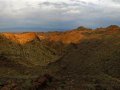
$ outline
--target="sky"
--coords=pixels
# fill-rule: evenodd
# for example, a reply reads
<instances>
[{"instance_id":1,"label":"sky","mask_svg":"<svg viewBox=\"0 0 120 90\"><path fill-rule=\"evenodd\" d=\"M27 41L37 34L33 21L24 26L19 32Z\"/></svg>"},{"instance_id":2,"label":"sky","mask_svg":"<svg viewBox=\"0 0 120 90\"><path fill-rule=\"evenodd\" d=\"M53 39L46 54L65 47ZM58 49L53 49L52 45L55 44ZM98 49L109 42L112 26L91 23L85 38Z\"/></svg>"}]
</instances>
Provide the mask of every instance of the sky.
<instances>
[{"instance_id":1,"label":"sky","mask_svg":"<svg viewBox=\"0 0 120 90\"><path fill-rule=\"evenodd\" d=\"M115 25L120 25L120 0L0 0L0 30L1 32L22 31L50 31L63 30L67 30L79 27L80 26L84 26L89 28L106 27L104 26Z\"/></svg>"}]
</instances>

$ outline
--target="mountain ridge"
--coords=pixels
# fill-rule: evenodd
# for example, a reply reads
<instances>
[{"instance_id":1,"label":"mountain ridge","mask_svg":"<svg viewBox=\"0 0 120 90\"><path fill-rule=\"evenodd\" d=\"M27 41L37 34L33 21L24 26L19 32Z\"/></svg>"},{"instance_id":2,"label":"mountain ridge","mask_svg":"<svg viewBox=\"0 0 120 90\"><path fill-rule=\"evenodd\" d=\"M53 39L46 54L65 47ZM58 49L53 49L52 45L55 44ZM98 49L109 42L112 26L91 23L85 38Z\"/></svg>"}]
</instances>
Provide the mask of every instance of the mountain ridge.
<instances>
[{"instance_id":1,"label":"mountain ridge","mask_svg":"<svg viewBox=\"0 0 120 90\"><path fill-rule=\"evenodd\" d=\"M79 43L79 41L85 38L85 34L84 36L83 33L89 33L100 30L100 31L104 30L102 31L106 31L110 33L115 33L115 32L120 30L120 27L116 25L111 25L105 28L98 28L94 30L87 28L86 28L82 26L81 26L76 29L70 30L71 31L56 32L45 32L47 33L43 32L32 32L16 33L8 33L6 32L2 33L3 36L12 41L16 42L20 44L25 44L35 39L43 40L47 40L55 42L59 42L59 41L65 44L75 43Z\"/></svg>"}]
</instances>

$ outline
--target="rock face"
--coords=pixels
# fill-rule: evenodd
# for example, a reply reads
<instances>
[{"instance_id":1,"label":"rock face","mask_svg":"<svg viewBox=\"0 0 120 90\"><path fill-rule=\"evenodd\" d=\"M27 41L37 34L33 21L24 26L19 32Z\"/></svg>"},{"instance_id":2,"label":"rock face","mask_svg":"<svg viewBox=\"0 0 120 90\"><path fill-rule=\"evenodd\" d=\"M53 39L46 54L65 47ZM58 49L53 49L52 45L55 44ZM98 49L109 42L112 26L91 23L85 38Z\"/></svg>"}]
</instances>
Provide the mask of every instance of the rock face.
<instances>
[{"instance_id":1,"label":"rock face","mask_svg":"<svg viewBox=\"0 0 120 90\"><path fill-rule=\"evenodd\" d=\"M24 44L28 42L38 38L36 34L37 33L26 33L24 34L17 34L15 35L16 39L20 42L18 43Z\"/></svg>"},{"instance_id":2,"label":"rock face","mask_svg":"<svg viewBox=\"0 0 120 90\"><path fill-rule=\"evenodd\" d=\"M16 38L14 34L13 33L9 33L5 32L7 33L2 33L2 35L6 37L8 39L14 41L16 41Z\"/></svg>"},{"instance_id":3,"label":"rock face","mask_svg":"<svg viewBox=\"0 0 120 90\"><path fill-rule=\"evenodd\" d=\"M7 33L3 33L3 34L7 39L11 40L20 44L24 44L31 41L35 39L38 39L37 35L35 34L37 33L32 32L30 33L20 33L22 34L18 33L20 34Z\"/></svg>"}]
</instances>

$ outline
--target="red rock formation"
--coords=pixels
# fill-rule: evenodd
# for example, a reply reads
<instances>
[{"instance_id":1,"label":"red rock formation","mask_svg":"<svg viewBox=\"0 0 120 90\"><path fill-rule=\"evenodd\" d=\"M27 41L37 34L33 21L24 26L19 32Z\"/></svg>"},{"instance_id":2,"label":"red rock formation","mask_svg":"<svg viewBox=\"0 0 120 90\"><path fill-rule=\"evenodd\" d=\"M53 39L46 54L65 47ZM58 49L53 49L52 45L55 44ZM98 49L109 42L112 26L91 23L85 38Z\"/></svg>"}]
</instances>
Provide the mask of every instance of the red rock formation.
<instances>
[{"instance_id":1,"label":"red rock formation","mask_svg":"<svg viewBox=\"0 0 120 90\"><path fill-rule=\"evenodd\" d=\"M38 38L36 34L37 33L31 32L29 33L20 33L16 34L10 33L2 33L6 38L12 41L16 42L20 44L24 44L33 40L37 38Z\"/></svg>"}]
</instances>

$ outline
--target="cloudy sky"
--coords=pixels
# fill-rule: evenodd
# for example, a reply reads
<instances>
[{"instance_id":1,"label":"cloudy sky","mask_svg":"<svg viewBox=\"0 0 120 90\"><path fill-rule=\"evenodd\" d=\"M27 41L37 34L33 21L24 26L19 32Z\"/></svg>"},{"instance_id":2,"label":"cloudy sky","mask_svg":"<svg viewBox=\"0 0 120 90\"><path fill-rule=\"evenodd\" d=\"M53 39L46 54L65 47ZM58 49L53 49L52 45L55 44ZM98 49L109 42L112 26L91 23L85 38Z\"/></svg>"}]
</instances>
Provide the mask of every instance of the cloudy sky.
<instances>
[{"instance_id":1,"label":"cloudy sky","mask_svg":"<svg viewBox=\"0 0 120 90\"><path fill-rule=\"evenodd\" d=\"M102 27L107 26L113 24L120 25L120 0L0 0L0 30L1 32L6 31L39 31L58 30L65 30L75 28L79 26L83 26L91 28Z\"/></svg>"}]
</instances>

